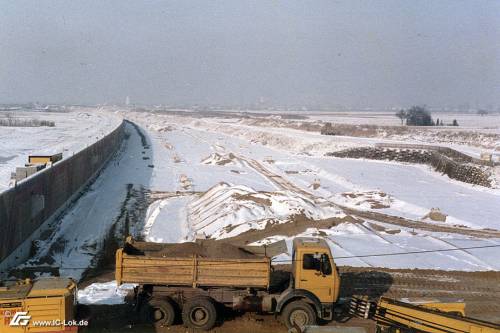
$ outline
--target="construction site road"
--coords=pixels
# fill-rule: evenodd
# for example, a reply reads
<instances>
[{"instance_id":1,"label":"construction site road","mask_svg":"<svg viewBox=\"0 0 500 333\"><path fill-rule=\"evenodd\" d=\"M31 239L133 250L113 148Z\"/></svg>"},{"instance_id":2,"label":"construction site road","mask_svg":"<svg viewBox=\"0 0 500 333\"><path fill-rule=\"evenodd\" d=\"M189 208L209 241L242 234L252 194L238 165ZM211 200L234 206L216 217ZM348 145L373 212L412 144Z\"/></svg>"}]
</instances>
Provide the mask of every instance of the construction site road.
<instances>
[{"instance_id":1,"label":"construction site road","mask_svg":"<svg viewBox=\"0 0 500 333\"><path fill-rule=\"evenodd\" d=\"M451 300L460 300L466 302L466 316L494 322L500 324L500 272L469 272L426 270L395 270L380 268L340 267L341 277L341 300L344 302L354 295L366 295L374 299L383 296L399 299L436 298ZM140 322L139 317L130 303L121 305L93 305L91 309L92 315L89 327L81 331L94 333L101 332L115 333L128 332L132 333L145 332L170 332L177 333L194 332L187 329L179 323L171 327L155 327L150 324ZM223 314L224 320L210 332L252 332L256 333L273 332L287 332L286 328L272 315L261 315L249 313L242 315L228 311ZM336 312L336 317L334 321L324 324L330 326L358 326L365 327L368 333L375 332L374 321L346 317L340 305ZM102 276L103 280L109 280L109 276ZM278 268L287 270L286 265Z\"/></svg>"}]
</instances>

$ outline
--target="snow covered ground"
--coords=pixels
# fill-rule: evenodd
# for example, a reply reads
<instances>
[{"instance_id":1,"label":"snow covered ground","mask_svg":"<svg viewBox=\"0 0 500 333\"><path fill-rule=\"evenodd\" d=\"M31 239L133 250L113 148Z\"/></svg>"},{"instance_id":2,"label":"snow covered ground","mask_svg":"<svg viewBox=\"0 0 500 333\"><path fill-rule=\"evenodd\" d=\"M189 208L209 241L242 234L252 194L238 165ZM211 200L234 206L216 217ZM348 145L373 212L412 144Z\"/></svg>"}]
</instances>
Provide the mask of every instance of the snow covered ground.
<instances>
[{"instance_id":1,"label":"snow covered ground","mask_svg":"<svg viewBox=\"0 0 500 333\"><path fill-rule=\"evenodd\" d=\"M131 292L135 286L134 284L123 284L117 287L116 281L109 281L111 282L99 283L94 283L83 289L78 290L78 294L77 296L79 304L105 304L110 305L123 303L125 298L129 292Z\"/></svg>"},{"instance_id":2,"label":"snow covered ground","mask_svg":"<svg viewBox=\"0 0 500 333\"><path fill-rule=\"evenodd\" d=\"M344 223L329 229L310 228L296 236L311 237L324 237L331 248L335 261L339 265L366 267L414 268L427 269L476 271L489 270L500 270L500 265L497 259L499 253L498 249L487 247L500 244L500 239L476 239L444 233L417 232L407 228L398 228L372 221L368 221L362 224ZM253 244L258 245L264 243L268 244L285 239L289 252L273 258L273 264L279 264L290 263L291 257L292 237L277 235ZM417 253L422 251L436 251L428 253ZM459 248L466 248L463 250L456 250Z\"/></svg>"},{"instance_id":3,"label":"snow covered ground","mask_svg":"<svg viewBox=\"0 0 500 333\"><path fill-rule=\"evenodd\" d=\"M483 227L496 228L500 227L499 214L500 190L483 188L458 182L433 171L429 167L390 162L336 158L320 156L314 157L304 155L300 145L296 146L286 143L273 146L254 141L260 136L261 128L255 129L256 133L252 133L252 128L247 128L245 140L241 138L239 132L235 136L222 134L222 125L215 125L212 132L198 130L199 120L191 127L182 127L165 135L165 140L172 139L176 141L182 140L185 133L189 133L197 144L197 149L207 152L215 150L225 153L234 153L261 161L271 170L289 179L298 186L334 201L340 193L353 191L360 192L381 191L388 194L393 200L391 207L387 208L387 212L396 212L403 216L414 218L423 217L433 207L438 207L449 216L451 223L468 225L472 227ZM225 175L222 171L235 167L216 165L201 174L211 173L212 184L204 184L200 190L204 190L220 181L226 181L233 184L244 184L257 191L279 189L273 183L271 188L265 183L257 185L252 179L257 178L260 182L262 175L256 175L254 170L244 169L245 174ZM195 158L185 161L194 171L185 173L195 178L201 173L195 169L200 168ZM186 154L204 156L203 152L194 151L184 144L178 150ZM292 131L297 141L306 142L308 137L314 134L306 133L300 137L300 131ZM320 187L314 191L311 187L315 179L319 180ZM283 136L278 132L275 136L277 143ZM207 130L208 126L204 124L202 129ZM332 139L323 137L328 142Z\"/></svg>"},{"instance_id":4,"label":"snow covered ground","mask_svg":"<svg viewBox=\"0 0 500 333\"><path fill-rule=\"evenodd\" d=\"M400 119L395 116L396 110L392 112L375 112L371 111L349 112L307 112L306 114L309 118L310 121L318 120L322 120L327 122L331 122L347 124L397 126L401 124ZM455 118L462 128L483 128L500 130L500 113L496 112L490 112L490 114L484 116L480 116L475 113L451 112L433 112L432 117L442 119L446 123L451 123Z\"/></svg>"},{"instance_id":5,"label":"snow covered ground","mask_svg":"<svg viewBox=\"0 0 500 333\"><path fill-rule=\"evenodd\" d=\"M199 197L195 196L165 199L157 201L150 206L145 232L147 241L171 242L192 241L197 238L209 238L222 239L232 237L249 230L260 230L265 228L268 223L287 223L294 214L303 214L308 218L315 220L346 216L342 211L327 203L316 203L300 194L285 191L273 192L258 192L246 186L241 185L237 186L224 183L219 183L211 188ZM173 229L173 221L178 221Z\"/></svg>"},{"instance_id":6,"label":"snow covered ground","mask_svg":"<svg viewBox=\"0 0 500 333\"><path fill-rule=\"evenodd\" d=\"M128 136L121 150L90 188L53 227L51 235L39 241L37 254L26 265L46 265L59 267L62 275L80 278L87 268L96 264L96 258L115 223L124 218L126 208L134 198L133 190L159 194L144 212L144 224L131 226L132 235L154 242L184 242L200 237L227 239L253 230L260 231L273 224L286 227L296 214L303 214L312 224L296 235L326 237L340 265L400 268L421 268L455 270L500 270L496 259L500 254L500 247L477 248L481 246L500 245L500 234L494 231L500 229L500 190L473 186L452 180L425 167L391 162L344 159L325 157L323 153L338 148L371 144L370 139L342 137L327 137L304 131L243 125L233 119L205 119L128 111L119 113L137 125L126 125ZM438 229L411 227L356 217L357 222L347 220L331 227L315 225L315 221L334 219L340 220L348 215L342 207L415 221L423 226L434 226ZM445 223L423 218L432 208L438 208L447 215ZM262 236L261 241L291 240L291 234L278 234ZM399 253L426 250L449 250L453 251L404 255ZM101 289L114 295L119 292L108 286ZM274 260L287 260L286 252ZM457 247L477 247L474 249L456 250ZM454 233L454 225L461 225L460 230ZM440 231L441 226L453 228Z\"/></svg>"},{"instance_id":7,"label":"snow covered ground","mask_svg":"<svg viewBox=\"0 0 500 333\"><path fill-rule=\"evenodd\" d=\"M276 169L284 173L288 170L310 170L303 173L288 175L297 184L309 185L315 177L320 179L321 187L314 191L319 194L328 197L334 202L360 208L355 198L345 198L341 194L345 192L353 192L361 194L373 191L379 191L388 194L392 201L387 203L385 198L381 204L389 204L389 207L377 209L383 212L415 219L422 218L431 208L436 207L448 215L447 223L460 224L478 228L489 228L498 229L500 225L500 190L483 188L462 183L452 180L433 171L427 167L380 161L319 157L315 158L307 157L301 157L275 163Z\"/></svg>"},{"instance_id":8,"label":"snow covered ground","mask_svg":"<svg viewBox=\"0 0 500 333\"><path fill-rule=\"evenodd\" d=\"M498 160L500 154L500 116L490 116L490 127L486 128L480 127L449 127L418 129L389 135L382 130L377 137L347 136L325 136L316 131L305 131L292 128L295 121L283 121L274 119L262 120L236 119L225 119L210 118L193 120L189 118L162 116L156 115L154 120L158 121L171 119L175 122L179 121L185 124L202 130L219 132L251 142L259 143L272 148L310 155L322 156L326 153L364 146L373 146L377 143L406 144L417 144L438 145L448 147L478 158L484 152L494 154ZM152 128L162 125L153 125ZM439 137L437 133L444 134Z\"/></svg>"},{"instance_id":9,"label":"snow covered ground","mask_svg":"<svg viewBox=\"0 0 500 333\"><path fill-rule=\"evenodd\" d=\"M280 214L265 207L270 193L284 191L286 197L293 202L294 195L310 201L300 190L329 201L332 212L338 212L338 205L403 217L432 224L437 222L422 219L433 208L438 208L447 215L445 226L460 225L478 229L500 229L500 191L464 184L450 179L422 166L388 162L330 158L321 155L335 147L357 146L372 142L372 139L325 137L314 133L278 128L267 128L247 126L230 119L193 119L161 115L129 114L131 119L144 125L153 136L169 143L169 148L182 158L178 165L200 192L216 185L200 198L193 196L181 207L167 199L160 203L164 207L173 207L167 218L148 218L148 224L154 226L147 239L170 239L161 226L180 216L181 241L192 239L193 235L200 232L205 236L221 239L237 235L250 229L263 229L271 218L280 220ZM335 254L364 255L368 253L395 253L422 250L446 249L452 246L468 246L472 244L500 244L499 238L480 239L465 235L423 231L393 227L395 234L380 232L374 236L374 231L353 224L318 230L310 229L305 235L314 233L328 237ZM341 264L403 268L424 268L470 270L500 269L494 258L500 254L500 248L487 248L437 254L423 254L409 260L403 256L376 257L367 259L339 259ZM295 190L283 188L272 179L278 175L294 185ZM250 163L253 159L275 176L267 175ZM200 202L205 200L207 205L200 209ZM229 161L226 157L232 154L235 158ZM228 173L229 170L237 170L242 173ZM210 178L200 177L200 172L203 176L209 173ZM249 199L248 195L253 196L259 200Z\"/></svg>"},{"instance_id":10,"label":"snow covered ground","mask_svg":"<svg viewBox=\"0 0 500 333\"><path fill-rule=\"evenodd\" d=\"M150 205L148 209L145 226L143 231L146 241L162 243L176 243L186 241L191 241L195 238L194 233L190 230L187 219L187 204L193 199L192 196L183 196L169 199L159 200ZM157 221L161 221L164 223L154 223Z\"/></svg>"},{"instance_id":11,"label":"snow covered ground","mask_svg":"<svg viewBox=\"0 0 500 333\"><path fill-rule=\"evenodd\" d=\"M6 117L7 113L14 118L46 120L55 122L55 127L10 127L0 126L0 192L8 188L11 172L15 172L15 168L28 162L28 156L32 154L46 154L63 153L63 158L68 157L100 139L118 126L121 122L121 117L110 112L105 112L101 109L87 108L75 108L68 112L17 111L9 112L0 112L0 118Z\"/></svg>"}]
</instances>

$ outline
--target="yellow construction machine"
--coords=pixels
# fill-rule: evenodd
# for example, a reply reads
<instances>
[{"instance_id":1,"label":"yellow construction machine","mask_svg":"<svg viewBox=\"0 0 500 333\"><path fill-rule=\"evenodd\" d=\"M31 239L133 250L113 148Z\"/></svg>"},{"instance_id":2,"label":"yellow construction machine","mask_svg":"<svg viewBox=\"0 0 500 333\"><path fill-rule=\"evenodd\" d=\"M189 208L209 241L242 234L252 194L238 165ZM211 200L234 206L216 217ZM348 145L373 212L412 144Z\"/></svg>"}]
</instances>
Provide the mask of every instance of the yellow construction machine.
<instances>
[{"instance_id":1,"label":"yellow construction machine","mask_svg":"<svg viewBox=\"0 0 500 333\"><path fill-rule=\"evenodd\" d=\"M0 333L21 333L30 332L43 333L66 332L77 332L79 326L86 326L86 321L77 322L75 317L76 311L76 284L73 280L66 278L44 278L33 281L28 279L10 283L5 283L5 285L0 287Z\"/></svg>"},{"instance_id":2,"label":"yellow construction machine","mask_svg":"<svg viewBox=\"0 0 500 333\"><path fill-rule=\"evenodd\" d=\"M442 302L438 301L420 302L413 304L385 297L381 297L377 302L361 297L353 297L349 306L349 312L354 316L375 320L377 324L377 332L384 333L405 333L409 332L448 333L500 333L500 325L468 317L465 316L465 303L461 302Z\"/></svg>"}]
</instances>

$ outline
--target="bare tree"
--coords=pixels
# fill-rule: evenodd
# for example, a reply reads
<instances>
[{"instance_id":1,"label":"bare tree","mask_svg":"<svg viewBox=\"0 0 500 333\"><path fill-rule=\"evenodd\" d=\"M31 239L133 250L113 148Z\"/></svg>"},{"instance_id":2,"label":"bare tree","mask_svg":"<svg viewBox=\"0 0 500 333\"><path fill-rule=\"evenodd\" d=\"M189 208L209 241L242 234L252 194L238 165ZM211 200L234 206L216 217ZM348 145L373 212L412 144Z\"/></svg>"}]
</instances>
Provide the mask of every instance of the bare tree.
<instances>
[{"instance_id":1,"label":"bare tree","mask_svg":"<svg viewBox=\"0 0 500 333\"><path fill-rule=\"evenodd\" d=\"M405 124L404 123L404 120L408 119L407 118L407 112L404 110L402 109L400 110L395 114L397 118L398 117L401 121L401 125Z\"/></svg>"}]
</instances>

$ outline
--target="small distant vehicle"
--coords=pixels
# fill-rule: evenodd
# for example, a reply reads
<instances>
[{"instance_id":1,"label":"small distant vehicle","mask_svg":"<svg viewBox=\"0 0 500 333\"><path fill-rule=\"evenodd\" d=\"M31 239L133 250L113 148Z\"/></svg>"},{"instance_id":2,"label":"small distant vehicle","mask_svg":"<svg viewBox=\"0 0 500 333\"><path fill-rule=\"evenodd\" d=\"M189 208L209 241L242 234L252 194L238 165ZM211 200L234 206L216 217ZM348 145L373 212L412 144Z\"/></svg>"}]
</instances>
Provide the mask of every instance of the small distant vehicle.
<instances>
[{"instance_id":1,"label":"small distant vehicle","mask_svg":"<svg viewBox=\"0 0 500 333\"><path fill-rule=\"evenodd\" d=\"M40 333L63 332L77 332L78 328L76 318L76 295L77 285L72 279L66 278L43 278L33 281L29 279L23 280L0 287L0 333L15 333L36 332Z\"/></svg>"},{"instance_id":2,"label":"small distant vehicle","mask_svg":"<svg viewBox=\"0 0 500 333\"><path fill-rule=\"evenodd\" d=\"M270 258L264 256L253 259L236 259L210 258L193 255L189 257L170 256L166 250L166 255L159 255L165 244L137 242L128 237L126 244L116 252L116 278L118 285L125 283L138 283L135 293L138 306L143 318L158 325L167 326L172 325L180 315L184 324L190 328L208 330L214 326L220 314L220 305L241 311L280 314L287 327L315 325L318 318L330 321L333 317L334 307L339 295L340 278L329 247L325 240L314 238L296 238L293 242L293 260L291 277L287 285L282 286L281 291L271 291L278 289L271 286L272 267Z\"/></svg>"}]
</instances>

